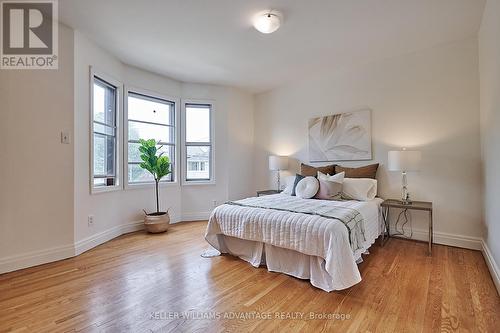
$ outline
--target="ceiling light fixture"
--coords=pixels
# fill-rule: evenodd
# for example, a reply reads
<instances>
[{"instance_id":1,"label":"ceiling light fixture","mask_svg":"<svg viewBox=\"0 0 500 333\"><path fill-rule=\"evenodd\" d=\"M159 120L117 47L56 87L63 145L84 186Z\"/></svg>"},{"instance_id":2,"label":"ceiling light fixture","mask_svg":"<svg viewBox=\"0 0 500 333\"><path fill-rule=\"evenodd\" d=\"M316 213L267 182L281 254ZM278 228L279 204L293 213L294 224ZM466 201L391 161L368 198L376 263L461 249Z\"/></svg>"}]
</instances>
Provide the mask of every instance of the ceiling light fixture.
<instances>
[{"instance_id":1,"label":"ceiling light fixture","mask_svg":"<svg viewBox=\"0 0 500 333\"><path fill-rule=\"evenodd\" d=\"M263 14L257 15L254 20L254 26L258 31L262 33L267 34L274 32L279 29L280 25L281 22L280 17L277 13L273 13L270 11Z\"/></svg>"}]
</instances>

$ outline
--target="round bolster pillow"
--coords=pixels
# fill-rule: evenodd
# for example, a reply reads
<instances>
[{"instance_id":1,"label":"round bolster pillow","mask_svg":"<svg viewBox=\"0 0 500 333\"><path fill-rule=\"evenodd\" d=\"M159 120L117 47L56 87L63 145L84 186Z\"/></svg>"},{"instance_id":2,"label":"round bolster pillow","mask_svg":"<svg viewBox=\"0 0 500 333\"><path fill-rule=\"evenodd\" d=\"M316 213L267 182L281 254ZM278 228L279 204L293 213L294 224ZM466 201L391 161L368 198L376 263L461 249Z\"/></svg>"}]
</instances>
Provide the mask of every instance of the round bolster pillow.
<instances>
[{"instance_id":1,"label":"round bolster pillow","mask_svg":"<svg viewBox=\"0 0 500 333\"><path fill-rule=\"evenodd\" d=\"M296 186L295 192L297 197L307 199L314 197L318 191L319 187L319 183L317 179L315 177L309 176L308 176L298 182Z\"/></svg>"}]
</instances>

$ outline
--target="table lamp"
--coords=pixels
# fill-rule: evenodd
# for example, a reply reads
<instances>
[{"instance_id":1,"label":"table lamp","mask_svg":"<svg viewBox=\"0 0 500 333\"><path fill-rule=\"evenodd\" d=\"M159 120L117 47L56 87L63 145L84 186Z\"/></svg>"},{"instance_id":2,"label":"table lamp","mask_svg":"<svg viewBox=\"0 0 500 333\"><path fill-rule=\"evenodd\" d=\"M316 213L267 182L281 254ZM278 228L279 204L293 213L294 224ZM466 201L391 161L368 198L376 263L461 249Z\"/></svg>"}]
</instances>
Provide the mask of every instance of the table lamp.
<instances>
[{"instance_id":1,"label":"table lamp","mask_svg":"<svg viewBox=\"0 0 500 333\"><path fill-rule=\"evenodd\" d=\"M402 194L401 192L402 201L401 199L402 204L411 204L409 197L409 193L407 187L407 178L406 173L412 171L420 171L421 151L411 151L404 149L400 151L388 151L388 171L398 171L402 172Z\"/></svg>"},{"instance_id":2,"label":"table lamp","mask_svg":"<svg viewBox=\"0 0 500 333\"><path fill-rule=\"evenodd\" d=\"M288 168L288 157L286 156L278 156L272 155L270 156L269 157L269 170L273 171L277 171L277 179L278 191L280 191L281 190L280 185L280 171L283 170L287 170Z\"/></svg>"}]
</instances>

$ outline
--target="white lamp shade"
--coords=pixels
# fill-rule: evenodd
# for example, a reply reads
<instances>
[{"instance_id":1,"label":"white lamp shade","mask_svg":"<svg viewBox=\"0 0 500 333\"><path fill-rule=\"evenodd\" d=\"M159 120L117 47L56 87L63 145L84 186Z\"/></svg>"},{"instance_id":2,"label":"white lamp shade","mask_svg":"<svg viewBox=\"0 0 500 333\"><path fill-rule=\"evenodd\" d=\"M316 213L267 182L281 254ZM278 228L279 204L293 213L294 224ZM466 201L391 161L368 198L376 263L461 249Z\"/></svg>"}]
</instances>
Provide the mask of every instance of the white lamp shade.
<instances>
[{"instance_id":1,"label":"white lamp shade","mask_svg":"<svg viewBox=\"0 0 500 333\"><path fill-rule=\"evenodd\" d=\"M260 32L266 34L271 33L277 30L280 26L280 17L277 15L269 13L268 13L257 16L254 20L254 27Z\"/></svg>"},{"instance_id":2,"label":"white lamp shade","mask_svg":"<svg viewBox=\"0 0 500 333\"><path fill-rule=\"evenodd\" d=\"M420 169L421 155L421 151L411 151L404 150L400 151L389 151L388 156L388 167L389 171L419 171Z\"/></svg>"},{"instance_id":3,"label":"white lamp shade","mask_svg":"<svg viewBox=\"0 0 500 333\"><path fill-rule=\"evenodd\" d=\"M286 156L277 156L271 155L273 156L269 156L269 170L287 170L288 168L288 157Z\"/></svg>"}]
</instances>

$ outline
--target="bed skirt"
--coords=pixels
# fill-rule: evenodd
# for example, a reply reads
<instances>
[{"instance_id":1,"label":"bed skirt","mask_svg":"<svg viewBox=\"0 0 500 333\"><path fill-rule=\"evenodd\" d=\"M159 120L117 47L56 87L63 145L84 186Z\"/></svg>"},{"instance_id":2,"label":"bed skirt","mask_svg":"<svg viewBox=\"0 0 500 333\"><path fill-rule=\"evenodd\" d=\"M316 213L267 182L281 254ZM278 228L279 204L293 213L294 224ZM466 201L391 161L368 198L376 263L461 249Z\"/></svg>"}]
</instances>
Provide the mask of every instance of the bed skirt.
<instances>
[{"instance_id":1,"label":"bed skirt","mask_svg":"<svg viewBox=\"0 0 500 333\"><path fill-rule=\"evenodd\" d=\"M256 267L263 266L267 266L268 271L283 273L301 279L309 280L312 285L325 291L329 292L337 289L334 285L332 278L325 269L325 259L315 256L308 255L292 250L278 247L261 242L246 240L220 234L217 236L221 252L236 256Z\"/></svg>"}]
</instances>

